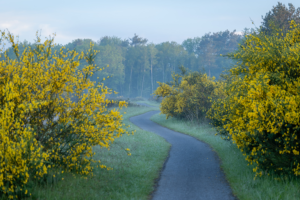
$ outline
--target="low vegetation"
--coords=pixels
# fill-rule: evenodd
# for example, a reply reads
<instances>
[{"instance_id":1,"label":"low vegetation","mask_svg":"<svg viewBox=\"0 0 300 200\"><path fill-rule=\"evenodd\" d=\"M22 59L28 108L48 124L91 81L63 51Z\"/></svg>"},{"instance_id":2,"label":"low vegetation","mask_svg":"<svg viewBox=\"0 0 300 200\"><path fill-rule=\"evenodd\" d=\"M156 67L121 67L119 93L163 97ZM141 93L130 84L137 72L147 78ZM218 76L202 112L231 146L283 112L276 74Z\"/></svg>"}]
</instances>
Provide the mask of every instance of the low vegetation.
<instances>
[{"instance_id":1,"label":"low vegetation","mask_svg":"<svg viewBox=\"0 0 300 200\"><path fill-rule=\"evenodd\" d=\"M225 55L237 61L235 65L223 75L219 81L215 82L198 72L193 72L183 75L173 75L173 81L168 84L161 83L155 92L156 95L164 97L160 107L162 113L172 117L172 123L161 119L155 121L164 126L177 129L181 132L187 133L211 144L219 154L223 162L223 167L234 190L240 199L299 199L299 191L295 190L299 186L300 162L299 156L300 148L300 104L300 67L300 45L300 25L291 20L288 30L275 29L268 35L259 28L256 32L245 37L244 43L240 44L238 51ZM203 116L207 117L215 128L215 133L225 140L221 142L219 136L212 140L212 135L202 131L207 125L198 126L199 131L195 129L193 133L188 125L183 122L187 118L191 123L195 117L197 123L203 121ZM247 191L242 192L243 183L246 183ZM185 129L178 126L180 118ZM237 176L233 173L239 173L243 178ZM190 77L199 77L194 79ZM199 110L201 114L199 119Z\"/></svg>"},{"instance_id":2,"label":"low vegetation","mask_svg":"<svg viewBox=\"0 0 300 200\"><path fill-rule=\"evenodd\" d=\"M215 136L216 132L215 128L207 123L197 123L186 120L172 118L166 119L166 115L157 114L151 117L151 120L163 126L184 134L190 135L209 144L218 155L220 159L221 168L222 168L231 187L236 197L240 200L272 200L276 199L287 200L296 200L300 198L300 193L299 189L300 185L300 180L298 177L288 178L281 176L264 176L254 179L255 173L252 168L253 168L245 159L242 152L238 149L236 145L227 140L223 140L220 136Z\"/></svg>"},{"instance_id":3,"label":"low vegetation","mask_svg":"<svg viewBox=\"0 0 300 200\"><path fill-rule=\"evenodd\" d=\"M300 50L300 27L293 21L290 22L291 29L285 36L280 30L272 36L268 36L263 33L248 36L244 45L241 45L238 51L229 55L239 61L230 71L229 76L231 80L225 89L227 97L215 102L208 115L213 121L214 125L224 129L222 135L232 140L243 153L250 164L256 163L254 170L258 176L275 174L279 175L298 176L300 173L299 145L300 141L300 92L299 88L300 84L299 56Z\"/></svg>"},{"instance_id":4,"label":"low vegetation","mask_svg":"<svg viewBox=\"0 0 300 200\"><path fill-rule=\"evenodd\" d=\"M111 168L111 170L100 168L95 168L93 177L85 179L83 176L74 176L70 173L61 174L53 179L49 179L47 185L42 185L34 184L32 196L26 199L42 199L49 200L60 199L64 200L75 199L125 199L149 199L154 188L156 180L167 156L170 146L165 140L155 134L141 130L130 122L129 118L136 115L142 114L149 111L157 109L149 107L130 107L122 109L121 113L124 119L123 121L127 127L129 125L128 131L135 131L134 135L125 135L115 140L109 150L105 148L100 148L100 146L95 146L92 150L96 153L92 158L96 160L100 159L102 163ZM131 155L127 155L126 148L129 148Z\"/></svg>"},{"instance_id":5,"label":"low vegetation","mask_svg":"<svg viewBox=\"0 0 300 200\"><path fill-rule=\"evenodd\" d=\"M163 140L152 134L143 132L133 137L135 130L123 123L123 116L120 112L120 108L128 106L127 102L120 100L108 100L107 96L112 93L100 80L97 84L89 79L92 74L103 69L92 64L97 51L93 50L92 42L90 48L86 53L82 52L79 56L76 51L65 51L62 47L59 52L52 52L53 38L47 39L43 44L38 36L34 50L29 47L20 56L18 44L14 42L14 36L9 33L1 32L2 40L6 40L12 44L16 59L10 59L4 52L4 58L0 63L0 111L2 118L0 125L0 197L4 199L38 198L57 199L63 196L67 199L74 195L78 198L86 199L87 193L82 191L88 186L82 182L83 178L90 181L95 190L90 198L98 199L103 194L105 198L111 195L105 192L105 187L101 184L102 194L95 186L95 172L99 173L98 179L106 178L103 171L110 171L113 167L124 170L118 182L126 181L123 176L131 180L134 187L126 192L128 188L123 185L124 191L119 187L109 184L109 186L118 190L115 195L120 195L125 197L145 199L153 189L154 180L157 176L168 151L168 144ZM123 154L115 152L103 152L110 149L115 141L124 134L134 138L133 140L128 139L115 144L123 150ZM137 107L138 111L129 109L131 115L147 111ZM81 60L85 60L88 64L82 69L77 68ZM68 184L72 185L78 183L78 187L71 190L66 188ZM65 190L52 191L59 183ZM152 137L158 146L154 151L149 148L157 145L150 142ZM137 159L120 159L121 155L128 158L132 154ZM107 167L101 159L102 155L111 166ZM134 150L139 149L134 153L130 153L130 145ZM152 164L150 168L143 159ZM114 161L114 156L123 162ZM135 164L133 168L127 169L132 163ZM75 176L82 181L73 181ZM47 190L44 194L40 193L43 189ZM130 178L129 175L137 175ZM162 151L161 155L157 150ZM142 143L147 140L147 144ZM135 189L137 193L132 192Z\"/></svg>"},{"instance_id":6,"label":"low vegetation","mask_svg":"<svg viewBox=\"0 0 300 200\"><path fill-rule=\"evenodd\" d=\"M289 29L285 36L281 29L269 36L261 32L247 36L245 41L236 52L226 55L237 60L237 64L223 76L224 80L216 82L197 72L192 72L183 76L173 75L174 81L169 84L161 83L155 92L156 95L164 97L161 104L161 111L166 117L173 116L177 118L190 118L193 122L193 115L199 122L199 116L205 116L211 119L219 134L225 139L231 140L241 151L251 165L255 163L253 170L257 176L283 175L289 177L297 177L300 173L300 161L299 157L300 147L300 93L299 89L300 83L300 56L300 27L292 19Z\"/></svg>"},{"instance_id":7,"label":"low vegetation","mask_svg":"<svg viewBox=\"0 0 300 200\"><path fill-rule=\"evenodd\" d=\"M173 80L169 83L164 83L158 82L159 86L154 93L157 97L163 97L160 108L161 108L161 112L168 117L174 117L184 119L188 119L192 121L196 120L197 121L204 118L207 111L211 106L211 102L219 98L221 98L226 95L223 91L222 82L218 81L214 81L216 78L211 78L207 76L207 74L199 72L187 72L185 68L181 65L181 74L172 74Z\"/></svg>"}]
</instances>

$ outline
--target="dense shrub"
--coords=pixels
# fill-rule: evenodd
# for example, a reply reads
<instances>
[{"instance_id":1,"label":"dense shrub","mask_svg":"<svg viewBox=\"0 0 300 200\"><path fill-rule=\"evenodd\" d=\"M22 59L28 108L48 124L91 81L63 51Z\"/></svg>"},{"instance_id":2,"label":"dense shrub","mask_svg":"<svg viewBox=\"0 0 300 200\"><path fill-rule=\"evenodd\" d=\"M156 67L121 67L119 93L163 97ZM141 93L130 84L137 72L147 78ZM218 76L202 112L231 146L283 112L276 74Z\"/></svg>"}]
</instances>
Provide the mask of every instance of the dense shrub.
<instances>
[{"instance_id":1,"label":"dense shrub","mask_svg":"<svg viewBox=\"0 0 300 200\"><path fill-rule=\"evenodd\" d=\"M156 95L163 98L160 109L163 114L166 114L167 118L170 116L180 118L184 118L188 119L192 121L195 120L197 121L205 116L205 114L211 106L211 101L224 95L224 94L221 88L222 86L222 82L217 82L212 78L208 77L205 73L197 72L192 72L186 73L185 68L181 66L182 74L173 74L173 80L170 84L162 83L158 82L159 86L154 93Z\"/></svg>"},{"instance_id":2,"label":"dense shrub","mask_svg":"<svg viewBox=\"0 0 300 200\"><path fill-rule=\"evenodd\" d=\"M218 99L215 99L212 103L211 108L207 111L206 116L206 117L210 119L211 124L213 125L216 130L218 135L220 135L223 139L227 140L231 140L231 136L228 131L224 128L224 125L227 124L228 120L228 113L229 109L228 106L229 104L227 103L230 97L230 92L228 88L233 80L232 79L228 74L221 74L220 76L220 80L218 80L222 83L220 89L222 89L223 93L222 94L224 95L220 95Z\"/></svg>"},{"instance_id":3,"label":"dense shrub","mask_svg":"<svg viewBox=\"0 0 300 200\"><path fill-rule=\"evenodd\" d=\"M34 49L28 48L19 56L18 43L14 43L14 37L9 33L1 32L1 42L7 40L11 43L17 59L12 61L4 52L4 57L0 63L0 112L1 116L0 125L0 193L11 199L22 197L30 192L26 185L29 180L42 180L52 168L63 170L57 173L67 171L87 175L92 175L93 167L92 162L97 162L92 159L93 153L92 148L95 144L108 149L113 140L125 133L122 122L122 116L117 109L107 111L106 106L111 102L105 97L111 91L103 85L90 81L89 76L101 69L97 68L92 63L96 53L93 49L92 42L89 51L80 55L74 51L67 51L61 48L59 52L52 53L53 37L43 43L38 38ZM81 70L77 69L79 62L84 59L89 64ZM119 101L119 107L126 106L126 101ZM78 101L72 103L71 98L75 96ZM104 165L97 165L104 168ZM58 120L53 120L58 116Z\"/></svg>"},{"instance_id":4,"label":"dense shrub","mask_svg":"<svg viewBox=\"0 0 300 200\"><path fill-rule=\"evenodd\" d=\"M292 20L290 30L284 37L280 30L272 36L268 36L263 33L247 36L245 43L241 45L238 51L230 55L238 61L236 66L230 72L230 77L231 81L226 90L228 97L218 101L213 106L210 115L213 119L222 130L226 130L223 134L228 133L233 141L244 154L248 162L257 164L253 170L258 175L274 173L281 174L300 175L300 159L299 154L300 148L299 144L300 140L300 48L300 28Z\"/></svg>"}]
</instances>

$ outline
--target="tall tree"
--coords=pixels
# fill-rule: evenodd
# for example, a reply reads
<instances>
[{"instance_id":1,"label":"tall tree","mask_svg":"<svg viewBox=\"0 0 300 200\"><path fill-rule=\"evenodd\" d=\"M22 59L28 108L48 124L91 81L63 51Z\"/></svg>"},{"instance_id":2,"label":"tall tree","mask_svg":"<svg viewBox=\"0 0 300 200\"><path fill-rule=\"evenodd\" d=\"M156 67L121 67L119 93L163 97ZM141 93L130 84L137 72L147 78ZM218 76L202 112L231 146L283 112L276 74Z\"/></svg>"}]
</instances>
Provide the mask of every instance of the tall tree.
<instances>
[{"instance_id":1,"label":"tall tree","mask_svg":"<svg viewBox=\"0 0 300 200\"><path fill-rule=\"evenodd\" d=\"M135 34L134 35L133 37L129 39L130 41L130 45L133 46L145 45L146 44L148 40L146 39L144 39Z\"/></svg>"},{"instance_id":2,"label":"tall tree","mask_svg":"<svg viewBox=\"0 0 300 200\"><path fill-rule=\"evenodd\" d=\"M104 46L108 45L115 46L122 46L122 42L123 42L120 38L113 36L114 37L107 36L103 36L105 37L99 38L101 39L97 41L97 44L100 46Z\"/></svg>"},{"instance_id":3,"label":"tall tree","mask_svg":"<svg viewBox=\"0 0 300 200\"><path fill-rule=\"evenodd\" d=\"M146 44L148 40L144 38L139 37L138 35L134 34L133 38L129 38L129 44L130 46L128 47L125 59L125 63L126 70L125 70L128 82L128 96L130 97L135 94L131 92L134 86L136 88L135 93L136 95L141 94L141 96L144 90L144 86L145 74L148 66L147 61L148 63ZM141 93L138 92L139 89ZM135 79L132 78L135 77ZM135 84L132 83L135 82Z\"/></svg>"},{"instance_id":4,"label":"tall tree","mask_svg":"<svg viewBox=\"0 0 300 200\"><path fill-rule=\"evenodd\" d=\"M231 32L227 30L213 33L208 33L201 37L201 40L197 47L196 53L198 57L198 63L199 67L204 67L208 72L209 76L218 76L225 69L232 65L231 59L225 58L220 56L221 53L225 55L230 52L237 50L239 42L241 42L242 36L237 34L235 30Z\"/></svg>"},{"instance_id":5,"label":"tall tree","mask_svg":"<svg viewBox=\"0 0 300 200\"><path fill-rule=\"evenodd\" d=\"M160 66L162 73L162 82L172 81L171 72L175 72L176 68L182 65L183 65L183 61L179 58L184 54L185 51L183 47L179 44L175 42L164 42L157 45L156 46L158 53L157 52L158 65Z\"/></svg>"},{"instance_id":6,"label":"tall tree","mask_svg":"<svg viewBox=\"0 0 300 200\"><path fill-rule=\"evenodd\" d=\"M215 66L215 59L217 52L216 43L213 39L213 36L209 33L203 36L199 46L197 50L198 56L199 54L199 60L200 58L203 62L204 68L207 68L209 76L212 74L210 74L211 68Z\"/></svg>"},{"instance_id":7,"label":"tall tree","mask_svg":"<svg viewBox=\"0 0 300 200\"><path fill-rule=\"evenodd\" d=\"M149 56L147 47L146 46L142 46L140 51L141 64L139 65L143 66L142 70L142 74L141 91L141 97L143 97L144 88L145 74L146 76L148 69L149 71L149 61L148 56Z\"/></svg>"},{"instance_id":8,"label":"tall tree","mask_svg":"<svg viewBox=\"0 0 300 200\"><path fill-rule=\"evenodd\" d=\"M296 9L295 8L290 2L288 5L289 9L283 4L279 2L276 6L273 6L272 10L267 13L266 13L265 17L262 16L263 21L260 29L268 35L272 34L272 31L273 33L275 29L283 29L283 33L285 34L290 28L289 22L292 20L299 24L300 22L300 7Z\"/></svg>"},{"instance_id":9,"label":"tall tree","mask_svg":"<svg viewBox=\"0 0 300 200\"><path fill-rule=\"evenodd\" d=\"M156 49L154 44L152 43L148 45L147 44L148 50L149 59L150 67L150 73L151 89L151 93L152 95L154 91L153 86L153 69L154 65L158 64L157 63L157 59L156 56L158 52L158 50Z\"/></svg>"},{"instance_id":10,"label":"tall tree","mask_svg":"<svg viewBox=\"0 0 300 200\"><path fill-rule=\"evenodd\" d=\"M124 81L124 67L123 62L124 58L123 56L122 47L114 45L106 45L104 46L100 46L97 50L99 49L101 53L97 56L95 60L95 64L100 67L103 68L107 66L108 65L109 67L102 71L100 71L93 76L92 79L93 80L97 81L97 76L101 80L106 79L105 81L105 85L112 89L116 90L122 94L122 92ZM107 80L107 77L111 77L109 78Z\"/></svg>"},{"instance_id":11,"label":"tall tree","mask_svg":"<svg viewBox=\"0 0 300 200\"><path fill-rule=\"evenodd\" d=\"M201 40L201 38L200 37L196 37L192 39L190 38L187 39L182 42L182 45L186 51L190 54L194 53L194 55L199 47Z\"/></svg>"}]
</instances>

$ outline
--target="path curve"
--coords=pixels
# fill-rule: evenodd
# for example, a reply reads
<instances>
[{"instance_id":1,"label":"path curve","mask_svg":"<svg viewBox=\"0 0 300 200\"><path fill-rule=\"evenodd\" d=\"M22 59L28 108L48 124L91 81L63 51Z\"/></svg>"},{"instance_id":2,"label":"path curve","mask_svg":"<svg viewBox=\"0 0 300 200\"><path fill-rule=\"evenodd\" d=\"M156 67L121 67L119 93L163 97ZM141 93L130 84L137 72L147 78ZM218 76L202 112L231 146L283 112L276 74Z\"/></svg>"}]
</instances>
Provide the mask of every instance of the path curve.
<instances>
[{"instance_id":1,"label":"path curve","mask_svg":"<svg viewBox=\"0 0 300 200\"><path fill-rule=\"evenodd\" d=\"M158 185L152 197L153 200L223 200L233 200L237 199L232 195L232 192L223 172L220 168L219 158L215 152L211 149L209 145L190 136L170 130L157 124L150 120L150 117L155 114L159 113L159 111L150 111L150 112L130 118L130 121L137 126L143 129L154 133L166 139L172 146L167 160L159 178Z\"/></svg>"}]
</instances>

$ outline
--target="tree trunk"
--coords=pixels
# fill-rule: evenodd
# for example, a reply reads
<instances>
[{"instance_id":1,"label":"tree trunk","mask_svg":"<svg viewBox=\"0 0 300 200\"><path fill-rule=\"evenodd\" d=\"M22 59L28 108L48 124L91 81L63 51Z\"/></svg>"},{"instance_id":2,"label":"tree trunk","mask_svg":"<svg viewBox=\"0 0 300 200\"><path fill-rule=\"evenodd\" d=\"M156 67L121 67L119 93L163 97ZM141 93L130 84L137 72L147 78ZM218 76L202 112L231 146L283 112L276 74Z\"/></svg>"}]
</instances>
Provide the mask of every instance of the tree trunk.
<instances>
[{"instance_id":1,"label":"tree trunk","mask_svg":"<svg viewBox=\"0 0 300 200\"><path fill-rule=\"evenodd\" d=\"M129 92L128 96L130 99L130 90L132 79L132 65L131 68L130 79L129 88Z\"/></svg>"},{"instance_id":2,"label":"tree trunk","mask_svg":"<svg viewBox=\"0 0 300 200\"><path fill-rule=\"evenodd\" d=\"M163 67L163 84L165 82L164 77L164 64Z\"/></svg>"},{"instance_id":3,"label":"tree trunk","mask_svg":"<svg viewBox=\"0 0 300 200\"><path fill-rule=\"evenodd\" d=\"M150 76L151 80L151 89L152 93L150 94L153 94L153 74L152 69L153 71L152 64L152 59L151 62L151 78Z\"/></svg>"},{"instance_id":4,"label":"tree trunk","mask_svg":"<svg viewBox=\"0 0 300 200\"><path fill-rule=\"evenodd\" d=\"M123 89L122 84L120 79L119 83L120 83L119 87L120 85L120 96L123 96Z\"/></svg>"},{"instance_id":5,"label":"tree trunk","mask_svg":"<svg viewBox=\"0 0 300 200\"><path fill-rule=\"evenodd\" d=\"M144 82L145 70L145 66L144 68L143 77L142 82L141 95L142 98L143 96L143 88Z\"/></svg>"}]
</instances>

